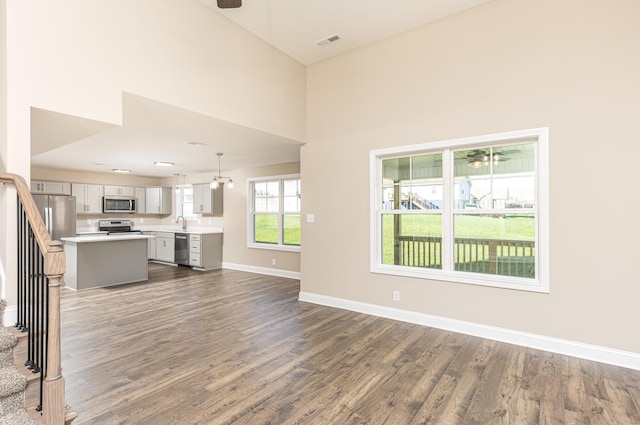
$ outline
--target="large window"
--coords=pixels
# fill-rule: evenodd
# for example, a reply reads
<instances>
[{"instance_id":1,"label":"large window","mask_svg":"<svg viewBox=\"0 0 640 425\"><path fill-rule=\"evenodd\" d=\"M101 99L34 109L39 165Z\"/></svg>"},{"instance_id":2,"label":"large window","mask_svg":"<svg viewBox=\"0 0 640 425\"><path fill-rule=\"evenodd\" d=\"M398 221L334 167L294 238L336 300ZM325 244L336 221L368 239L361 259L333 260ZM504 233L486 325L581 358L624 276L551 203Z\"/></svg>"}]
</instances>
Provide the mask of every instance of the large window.
<instances>
[{"instance_id":1,"label":"large window","mask_svg":"<svg viewBox=\"0 0 640 425\"><path fill-rule=\"evenodd\" d=\"M251 247L287 250L299 250L300 244L300 219L301 183L298 175L288 175L263 178L249 179L249 190L248 245Z\"/></svg>"},{"instance_id":2,"label":"large window","mask_svg":"<svg viewBox=\"0 0 640 425\"><path fill-rule=\"evenodd\" d=\"M548 291L547 129L530 130L375 151L371 153L372 191L372 230L371 271L375 272L544 292Z\"/></svg>"}]
</instances>

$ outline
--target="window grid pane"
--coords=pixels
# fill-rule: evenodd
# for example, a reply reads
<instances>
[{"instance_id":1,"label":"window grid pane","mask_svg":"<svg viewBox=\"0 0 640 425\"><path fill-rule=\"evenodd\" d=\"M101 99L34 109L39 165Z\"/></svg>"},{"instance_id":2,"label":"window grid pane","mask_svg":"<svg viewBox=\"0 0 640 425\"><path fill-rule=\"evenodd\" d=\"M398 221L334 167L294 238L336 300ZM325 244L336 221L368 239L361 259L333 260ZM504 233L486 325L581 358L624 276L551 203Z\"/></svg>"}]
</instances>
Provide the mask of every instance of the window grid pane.
<instances>
[{"instance_id":1,"label":"window grid pane","mask_svg":"<svg viewBox=\"0 0 640 425\"><path fill-rule=\"evenodd\" d=\"M288 245L293 245L300 246L300 214L289 214L283 216L283 244Z\"/></svg>"},{"instance_id":2,"label":"window grid pane","mask_svg":"<svg viewBox=\"0 0 640 425\"><path fill-rule=\"evenodd\" d=\"M254 242L259 243L278 244L278 214L254 214Z\"/></svg>"},{"instance_id":3,"label":"window grid pane","mask_svg":"<svg viewBox=\"0 0 640 425\"><path fill-rule=\"evenodd\" d=\"M442 214L384 214L382 218L382 264L442 269Z\"/></svg>"},{"instance_id":4,"label":"window grid pane","mask_svg":"<svg viewBox=\"0 0 640 425\"><path fill-rule=\"evenodd\" d=\"M454 216L454 233L455 237L454 252L455 270L469 272L529 278L535 279L535 214L459 214Z\"/></svg>"}]
</instances>

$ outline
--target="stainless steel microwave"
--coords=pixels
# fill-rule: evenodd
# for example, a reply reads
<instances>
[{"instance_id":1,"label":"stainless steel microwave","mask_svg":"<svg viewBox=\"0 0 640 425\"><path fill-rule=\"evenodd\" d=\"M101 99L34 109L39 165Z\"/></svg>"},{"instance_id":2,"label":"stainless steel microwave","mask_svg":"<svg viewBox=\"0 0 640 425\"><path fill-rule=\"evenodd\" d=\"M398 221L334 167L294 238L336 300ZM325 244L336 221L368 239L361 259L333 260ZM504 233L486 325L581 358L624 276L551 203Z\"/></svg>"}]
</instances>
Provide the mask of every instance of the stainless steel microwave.
<instances>
[{"instance_id":1,"label":"stainless steel microwave","mask_svg":"<svg viewBox=\"0 0 640 425\"><path fill-rule=\"evenodd\" d=\"M136 213L136 198L105 196L103 199L103 213Z\"/></svg>"}]
</instances>

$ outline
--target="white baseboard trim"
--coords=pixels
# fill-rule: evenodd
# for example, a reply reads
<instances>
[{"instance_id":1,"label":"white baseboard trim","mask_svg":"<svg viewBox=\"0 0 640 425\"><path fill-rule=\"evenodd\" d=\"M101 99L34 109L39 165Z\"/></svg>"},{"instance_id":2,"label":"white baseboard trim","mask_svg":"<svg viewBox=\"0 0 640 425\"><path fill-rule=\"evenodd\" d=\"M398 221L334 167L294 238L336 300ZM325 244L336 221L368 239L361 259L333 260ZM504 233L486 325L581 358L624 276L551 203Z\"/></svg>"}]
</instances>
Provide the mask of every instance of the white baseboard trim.
<instances>
[{"instance_id":1,"label":"white baseboard trim","mask_svg":"<svg viewBox=\"0 0 640 425\"><path fill-rule=\"evenodd\" d=\"M301 291L298 300L396 320L494 340L556 353L633 369L640 370L640 353L629 352L610 348L512 330L415 312L316 294Z\"/></svg>"},{"instance_id":2,"label":"white baseboard trim","mask_svg":"<svg viewBox=\"0 0 640 425\"><path fill-rule=\"evenodd\" d=\"M289 278L296 279L300 280L300 273L291 271L269 268L253 266L232 263L222 262L222 268L248 272L267 275Z\"/></svg>"},{"instance_id":3,"label":"white baseboard trim","mask_svg":"<svg viewBox=\"0 0 640 425\"><path fill-rule=\"evenodd\" d=\"M17 306L7 306L5 309L3 320L3 324L6 326L13 326L17 321Z\"/></svg>"}]
</instances>

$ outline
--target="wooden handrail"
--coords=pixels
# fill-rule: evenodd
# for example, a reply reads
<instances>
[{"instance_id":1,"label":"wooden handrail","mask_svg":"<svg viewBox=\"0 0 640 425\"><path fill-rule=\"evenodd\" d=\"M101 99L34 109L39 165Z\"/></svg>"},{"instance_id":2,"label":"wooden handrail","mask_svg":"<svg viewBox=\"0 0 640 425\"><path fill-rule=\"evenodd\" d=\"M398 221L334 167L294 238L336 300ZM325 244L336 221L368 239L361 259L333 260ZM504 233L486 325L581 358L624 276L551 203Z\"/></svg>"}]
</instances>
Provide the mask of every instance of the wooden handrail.
<instances>
[{"instance_id":1,"label":"wooden handrail","mask_svg":"<svg viewBox=\"0 0 640 425\"><path fill-rule=\"evenodd\" d=\"M28 220L38 244L41 252L45 255L49 250L52 240L46 228L46 226L39 212L26 181L19 175L8 173L0 174L0 182L11 184L15 187L19 198L22 204ZM65 265L63 263L61 271L55 270L63 274Z\"/></svg>"},{"instance_id":2,"label":"wooden handrail","mask_svg":"<svg viewBox=\"0 0 640 425\"><path fill-rule=\"evenodd\" d=\"M66 261L62 242L52 240L24 178L18 175L9 173L1 173L0 178L1 183L13 185L17 192L18 198L44 261L44 273L47 279L48 305L48 326L47 330L46 371L43 384L42 417L45 425L61 425L65 423L66 411L64 381L61 370L60 309L60 295L61 289L64 285L63 276L66 269Z\"/></svg>"}]
</instances>

